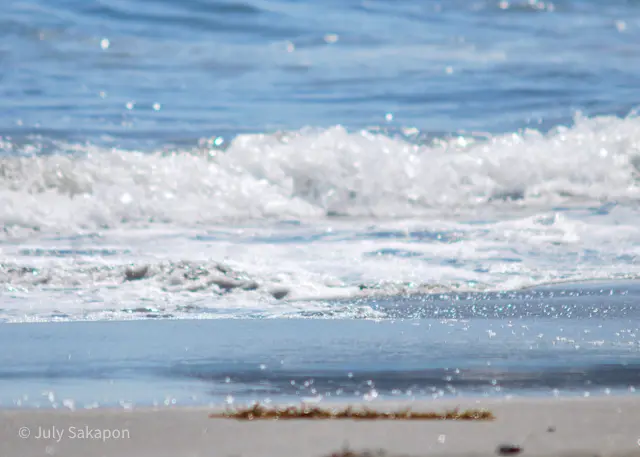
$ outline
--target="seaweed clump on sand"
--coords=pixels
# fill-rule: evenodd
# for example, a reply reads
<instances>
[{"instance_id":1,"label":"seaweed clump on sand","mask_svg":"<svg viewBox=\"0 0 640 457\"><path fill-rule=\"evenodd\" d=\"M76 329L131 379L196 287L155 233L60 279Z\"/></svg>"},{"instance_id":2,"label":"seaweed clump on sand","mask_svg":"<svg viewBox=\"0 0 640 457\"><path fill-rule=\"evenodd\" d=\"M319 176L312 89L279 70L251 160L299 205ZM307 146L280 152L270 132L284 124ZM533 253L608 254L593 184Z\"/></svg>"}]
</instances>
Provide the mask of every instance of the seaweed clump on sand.
<instances>
[{"instance_id":1,"label":"seaweed clump on sand","mask_svg":"<svg viewBox=\"0 0 640 457\"><path fill-rule=\"evenodd\" d=\"M359 452L355 451L352 451L348 449L344 449L344 450L337 452L332 453L331 455L325 457L386 457L389 455L382 450L375 453L368 451Z\"/></svg>"},{"instance_id":2,"label":"seaweed clump on sand","mask_svg":"<svg viewBox=\"0 0 640 457\"><path fill-rule=\"evenodd\" d=\"M343 409L333 409L307 406L297 407L293 406L282 408L270 408L254 403L251 407L210 414L209 418L227 418L241 420L249 420L272 419L276 420L299 419L340 419L363 420L449 420L472 421L486 421L495 419L493 414L487 410L473 409L461 411L458 408L441 412L417 412L406 409L396 412L382 412L364 408L357 410L349 406Z\"/></svg>"}]
</instances>

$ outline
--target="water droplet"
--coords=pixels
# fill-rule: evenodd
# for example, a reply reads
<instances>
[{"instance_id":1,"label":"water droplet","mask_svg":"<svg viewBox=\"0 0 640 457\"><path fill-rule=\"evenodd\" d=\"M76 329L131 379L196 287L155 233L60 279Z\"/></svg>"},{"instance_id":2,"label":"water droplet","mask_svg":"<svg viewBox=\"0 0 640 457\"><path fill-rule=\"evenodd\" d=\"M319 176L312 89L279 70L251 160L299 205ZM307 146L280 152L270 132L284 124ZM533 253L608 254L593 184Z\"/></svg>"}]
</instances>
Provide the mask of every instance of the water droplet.
<instances>
[{"instance_id":1,"label":"water droplet","mask_svg":"<svg viewBox=\"0 0 640 457\"><path fill-rule=\"evenodd\" d=\"M378 393L375 389L372 389L371 391L366 394L365 394L363 398L367 401L370 401L378 397L379 394Z\"/></svg>"},{"instance_id":2,"label":"water droplet","mask_svg":"<svg viewBox=\"0 0 640 457\"><path fill-rule=\"evenodd\" d=\"M104 50L108 49L110 46L110 42L107 38L103 38L100 42L100 47Z\"/></svg>"},{"instance_id":3,"label":"water droplet","mask_svg":"<svg viewBox=\"0 0 640 457\"><path fill-rule=\"evenodd\" d=\"M331 44L336 42L339 40L339 36L336 34L326 34L324 37L324 41L329 44Z\"/></svg>"},{"instance_id":4,"label":"water droplet","mask_svg":"<svg viewBox=\"0 0 640 457\"><path fill-rule=\"evenodd\" d=\"M127 102L126 105L125 105L128 110L132 110L134 107L135 106L135 102L131 101L129 102Z\"/></svg>"},{"instance_id":5,"label":"water droplet","mask_svg":"<svg viewBox=\"0 0 640 457\"><path fill-rule=\"evenodd\" d=\"M119 403L122 408L126 410L131 410L133 407L133 403L129 402L121 401ZM174 401L175 403L175 400Z\"/></svg>"},{"instance_id":6,"label":"water droplet","mask_svg":"<svg viewBox=\"0 0 640 457\"><path fill-rule=\"evenodd\" d=\"M157 103L157 102L153 104L153 108L155 111L159 111L161 108L161 107L160 103Z\"/></svg>"},{"instance_id":7,"label":"water droplet","mask_svg":"<svg viewBox=\"0 0 640 457\"><path fill-rule=\"evenodd\" d=\"M128 193L124 193L121 197L120 200L124 205L129 204L133 201L133 197Z\"/></svg>"},{"instance_id":8,"label":"water droplet","mask_svg":"<svg viewBox=\"0 0 640 457\"><path fill-rule=\"evenodd\" d=\"M392 121L394 116L393 115L392 113L386 113L385 118L387 122L388 120L388 122Z\"/></svg>"}]
</instances>

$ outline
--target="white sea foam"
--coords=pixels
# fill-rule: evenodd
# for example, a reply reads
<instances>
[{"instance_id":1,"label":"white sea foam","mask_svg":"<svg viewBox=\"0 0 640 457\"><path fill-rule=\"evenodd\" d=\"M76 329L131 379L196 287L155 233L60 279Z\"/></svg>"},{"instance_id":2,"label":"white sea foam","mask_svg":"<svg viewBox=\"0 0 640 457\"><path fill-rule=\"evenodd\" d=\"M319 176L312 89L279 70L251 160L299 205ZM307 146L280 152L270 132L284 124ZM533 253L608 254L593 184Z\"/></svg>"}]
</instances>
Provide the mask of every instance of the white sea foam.
<instances>
[{"instance_id":1,"label":"white sea foam","mask_svg":"<svg viewBox=\"0 0 640 457\"><path fill-rule=\"evenodd\" d=\"M0 158L0 221L6 228L17 227L63 230L90 229L146 224L150 222L169 222L180 225L204 224L233 219L316 219L331 214L380 217L416 216L434 209L446 213L479 207L506 199L518 200L520 206L545 206L597 200L637 199L640 193L637 180L640 163L640 119L605 117L589 119L579 118L572 128L558 128L546 135L533 131L496 136L482 142L463 137L431 145L417 146L403 140L365 132L350 133L341 127L268 135L239 135L225 151L210 150L146 153L62 144L57 154L20 156L14 154Z\"/></svg>"},{"instance_id":2,"label":"white sea foam","mask_svg":"<svg viewBox=\"0 0 640 457\"><path fill-rule=\"evenodd\" d=\"M505 290L553 281L638 277L640 273L640 214L637 209L640 150L640 119L578 118L575 126L544 134L533 132L492 137L484 141L461 137L424 146L370 132L349 133L340 127L283 134L238 136L224 152L206 147L191 151L146 153L59 144L57 155L27 154L6 139L1 146L6 153L0 160L0 222L4 228L0 244L1 318L12 320L125 318L168 315L180 317L305 316L382 317L379 311L366 304L332 304L314 299L437 290Z\"/></svg>"}]
</instances>

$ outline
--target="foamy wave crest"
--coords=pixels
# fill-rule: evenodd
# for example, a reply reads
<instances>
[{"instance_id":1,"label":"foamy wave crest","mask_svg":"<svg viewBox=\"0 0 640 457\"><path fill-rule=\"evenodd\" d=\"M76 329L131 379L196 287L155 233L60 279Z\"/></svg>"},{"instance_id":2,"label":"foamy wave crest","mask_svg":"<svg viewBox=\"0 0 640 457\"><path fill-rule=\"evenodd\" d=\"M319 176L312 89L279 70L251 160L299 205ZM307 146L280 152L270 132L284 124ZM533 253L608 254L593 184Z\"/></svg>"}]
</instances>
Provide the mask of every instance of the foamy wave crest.
<instances>
[{"instance_id":1,"label":"foamy wave crest","mask_svg":"<svg viewBox=\"0 0 640 457\"><path fill-rule=\"evenodd\" d=\"M0 145L0 222L6 227L71 229L108 227L154 223L198 224L241 219L311 219L334 215L385 217L413 216L432 210L448 211L454 208L471 208L505 201L522 205L547 205L574 202L639 198L638 173L640 166L640 119L634 116L622 119L613 117L577 118L573 128L559 127L547 134L531 131L495 136L483 140L461 137L422 145L372 132L351 133L339 126L323 130L306 130L290 133L237 136L225 151L207 148L187 151L147 153L59 143L56 155L22 154L9 142Z\"/></svg>"}]
</instances>

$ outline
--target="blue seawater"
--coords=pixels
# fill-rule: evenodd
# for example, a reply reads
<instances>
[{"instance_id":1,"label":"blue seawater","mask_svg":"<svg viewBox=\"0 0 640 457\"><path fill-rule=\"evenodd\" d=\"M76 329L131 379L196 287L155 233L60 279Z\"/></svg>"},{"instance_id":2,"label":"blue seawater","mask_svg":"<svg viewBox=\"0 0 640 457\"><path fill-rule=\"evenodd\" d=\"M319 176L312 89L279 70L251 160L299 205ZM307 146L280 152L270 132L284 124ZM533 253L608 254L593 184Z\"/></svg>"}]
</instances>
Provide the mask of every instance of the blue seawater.
<instances>
[{"instance_id":1,"label":"blue seawater","mask_svg":"<svg viewBox=\"0 0 640 457\"><path fill-rule=\"evenodd\" d=\"M228 141L241 132L268 133L278 130L296 130L308 126L326 128L340 124L352 129L376 127L392 130L413 126L426 136L475 131L497 133L512 132L527 127L546 129L571 122L577 109L586 115L626 115L637 105L640 61L640 5L632 0L486 1L351 1L330 2L165 0L7 1L0 19L0 97L3 107L0 117L0 134L18 141L33 135L69 141L162 147L172 144L190 145L202 138L220 135Z\"/></svg>"}]
</instances>

